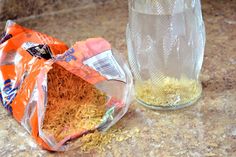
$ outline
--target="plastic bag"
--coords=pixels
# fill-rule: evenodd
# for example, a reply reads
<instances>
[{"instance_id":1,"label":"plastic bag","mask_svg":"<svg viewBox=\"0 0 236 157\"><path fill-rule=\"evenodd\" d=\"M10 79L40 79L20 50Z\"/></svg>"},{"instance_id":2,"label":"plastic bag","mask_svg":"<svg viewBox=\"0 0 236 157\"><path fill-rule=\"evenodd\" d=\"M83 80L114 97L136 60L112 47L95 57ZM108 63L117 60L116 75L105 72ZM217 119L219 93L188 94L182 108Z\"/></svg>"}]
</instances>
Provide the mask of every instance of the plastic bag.
<instances>
[{"instance_id":1,"label":"plastic bag","mask_svg":"<svg viewBox=\"0 0 236 157\"><path fill-rule=\"evenodd\" d=\"M69 50L65 44L56 39L35 31L27 29L12 22L8 21L3 35L0 40L0 101L5 108L10 112L17 121L23 125L26 129L43 148L55 151L64 151L68 149L67 142L77 138L96 129L100 131L105 131L119 120L127 111L131 100L130 98L132 87L132 76L126 63L119 57L118 53L113 53L111 46L104 38L93 38L78 42L73 46ZM42 128L47 108L48 93L47 74L54 64L58 65L91 84L106 94L106 111L102 118L102 121L92 129L74 133L66 137L59 141L55 140L54 136L44 132Z\"/></svg>"}]
</instances>

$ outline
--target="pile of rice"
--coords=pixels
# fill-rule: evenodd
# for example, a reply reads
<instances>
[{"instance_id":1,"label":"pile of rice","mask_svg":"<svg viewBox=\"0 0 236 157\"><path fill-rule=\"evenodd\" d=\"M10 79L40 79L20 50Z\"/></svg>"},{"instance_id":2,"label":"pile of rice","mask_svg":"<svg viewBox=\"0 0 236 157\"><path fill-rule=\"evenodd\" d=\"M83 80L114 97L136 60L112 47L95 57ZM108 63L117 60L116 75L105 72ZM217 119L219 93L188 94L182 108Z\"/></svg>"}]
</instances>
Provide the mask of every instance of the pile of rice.
<instances>
[{"instance_id":1,"label":"pile of rice","mask_svg":"<svg viewBox=\"0 0 236 157\"><path fill-rule=\"evenodd\" d=\"M142 101L152 105L161 106L165 106L180 105L191 102L199 97L201 93L201 84L197 81L183 76L179 79L174 78L170 77L166 77L158 82L157 84L154 84L153 81L149 80L141 82L137 82L135 89L137 99L142 100Z\"/></svg>"},{"instance_id":2,"label":"pile of rice","mask_svg":"<svg viewBox=\"0 0 236 157\"><path fill-rule=\"evenodd\" d=\"M49 71L47 75L48 81L48 99L46 111L42 129L46 134L54 137L57 142L63 140L66 136L82 132L88 130L94 129L97 125L101 123L103 115L105 114L106 108L105 104L107 98L104 93L100 91L90 84L66 70L59 65L53 63L53 68ZM101 152L110 147L109 145L112 141L115 142L121 142L138 135L139 129L136 128L126 131L116 127L114 127L106 132L100 132L96 130L91 133L85 134L77 140L66 143L71 144L77 147L79 146L81 152L89 152L92 150L96 150L97 152Z\"/></svg>"},{"instance_id":3,"label":"pile of rice","mask_svg":"<svg viewBox=\"0 0 236 157\"><path fill-rule=\"evenodd\" d=\"M46 133L53 136L57 142L63 140L66 136L71 135L77 133L81 133L87 130L94 129L97 125L101 123L102 118L105 113L106 109L105 102L106 104L106 98L105 94L98 90L92 85L83 80L79 77L71 73L63 68L59 65L53 63L53 68L49 71L47 75L48 81L48 99L47 106L44 120L42 129Z\"/></svg>"}]
</instances>

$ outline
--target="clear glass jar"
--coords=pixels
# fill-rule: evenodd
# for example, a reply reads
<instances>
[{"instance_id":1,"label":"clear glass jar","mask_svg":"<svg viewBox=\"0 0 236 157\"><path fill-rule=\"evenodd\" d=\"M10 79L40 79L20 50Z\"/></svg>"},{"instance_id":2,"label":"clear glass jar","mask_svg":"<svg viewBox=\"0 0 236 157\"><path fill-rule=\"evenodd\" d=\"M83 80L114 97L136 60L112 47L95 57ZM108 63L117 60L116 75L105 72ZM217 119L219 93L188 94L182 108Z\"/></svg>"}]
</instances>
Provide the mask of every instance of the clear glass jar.
<instances>
[{"instance_id":1,"label":"clear glass jar","mask_svg":"<svg viewBox=\"0 0 236 157\"><path fill-rule=\"evenodd\" d=\"M126 36L127 40L129 61L135 80L135 93L137 101L144 105L154 109L175 109L184 107L192 104L200 98L202 90L199 76L203 61L205 41L205 28L202 16L200 0L129 0L129 22L127 26Z\"/></svg>"}]
</instances>

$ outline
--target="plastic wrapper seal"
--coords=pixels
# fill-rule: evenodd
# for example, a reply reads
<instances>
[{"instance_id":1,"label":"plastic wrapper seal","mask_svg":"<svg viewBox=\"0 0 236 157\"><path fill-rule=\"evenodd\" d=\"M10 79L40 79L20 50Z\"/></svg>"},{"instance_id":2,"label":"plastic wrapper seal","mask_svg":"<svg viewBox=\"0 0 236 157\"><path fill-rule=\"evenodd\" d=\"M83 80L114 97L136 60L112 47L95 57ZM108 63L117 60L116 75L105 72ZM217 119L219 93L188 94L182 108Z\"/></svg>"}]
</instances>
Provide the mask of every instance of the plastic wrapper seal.
<instances>
[{"instance_id":1,"label":"plastic wrapper seal","mask_svg":"<svg viewBox=\"0 0 236 157\"><path fill-rule=\"evenodd\" d=\"M13 116L33 137L44 149L55 151L64 151L70 149L72 140L78 140L82 135L95 131L93 130L105 131L118 121L127 111L131 100L132 80L132 76L128 66L119 54L113 51L109 42L102 38L93 38L78 42L72 47L68 49L67 45L60 41L47 35L25 28L11 21L7 21L5 30L0 39L0 102ZM86 95L93 94L99 91L104 98L105 106L100 120L96 123L87 128L86 127L78 128L71 132L70 129L73 125L65 125L61 131L67 132L59 138L55 138L55 134L45 131L44 127L44 123L46 123L47 113L51 99L56 100L52 102L54 109L64 100L69 102L73 98L75 104L80 103L83 107L83 101L76 101L78 97L88 99ZM58 87L52 87L50 83L56 80L62 88L65 83L65 88L80 88L80 82L83 89L89 87L91 91L85 89L86 94L81 96L82 89L74 90L71 97L64 98L66 92L62 89L56 90L61 94L58 101L51 91ZM53 119L47 119L48 123L53 123ZM65 108L70 108L71 104L67 103ZM73 111L81 107L77 105L77 108L71 107ZM66 81L72 78L72 82L68 83ZM81 122L79 121L72 124L78 124ZM84 120L86 123L86 117L82 117ZM96 101L98 108L100 104ZM74 115L68 115L67 117Z\"/></svg>"}]
</instances>

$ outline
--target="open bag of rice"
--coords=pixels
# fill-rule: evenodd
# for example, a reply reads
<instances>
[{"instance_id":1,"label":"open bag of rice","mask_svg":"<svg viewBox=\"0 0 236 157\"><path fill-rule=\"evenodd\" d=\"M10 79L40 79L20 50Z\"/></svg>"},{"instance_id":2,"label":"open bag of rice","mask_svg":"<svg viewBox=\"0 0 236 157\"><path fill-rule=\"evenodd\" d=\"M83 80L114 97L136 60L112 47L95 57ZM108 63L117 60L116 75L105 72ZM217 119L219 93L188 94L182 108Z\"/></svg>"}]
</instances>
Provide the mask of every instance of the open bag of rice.
<instances>
[{"instance_id":1,"label":"open bag of rice","mask_svg":"<svg viewBox=\"0 0 236 157\"><path fill-rule=\"evenodd\" d=\"M11 21L8 21L4 32L0 40L0 102L13 116L33 137L44 149L55 151L63 151L67 150L73 146L71 141L77 140L77 144L80 136L97 131L105 131L118 121L127 112L131 99L131 92L133 83L131 73L127 65L120 56L112 51L111 46L104 38L93 38L77 42L74 46L69 49L63 42L49 36L23 27Z\"/></svg>"}]
</instances>

